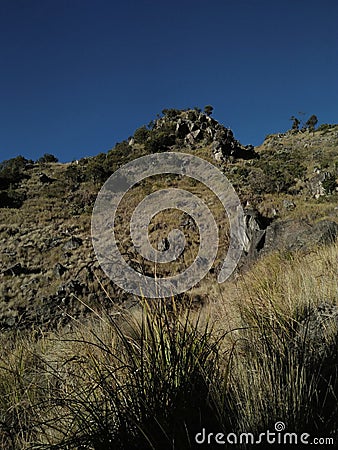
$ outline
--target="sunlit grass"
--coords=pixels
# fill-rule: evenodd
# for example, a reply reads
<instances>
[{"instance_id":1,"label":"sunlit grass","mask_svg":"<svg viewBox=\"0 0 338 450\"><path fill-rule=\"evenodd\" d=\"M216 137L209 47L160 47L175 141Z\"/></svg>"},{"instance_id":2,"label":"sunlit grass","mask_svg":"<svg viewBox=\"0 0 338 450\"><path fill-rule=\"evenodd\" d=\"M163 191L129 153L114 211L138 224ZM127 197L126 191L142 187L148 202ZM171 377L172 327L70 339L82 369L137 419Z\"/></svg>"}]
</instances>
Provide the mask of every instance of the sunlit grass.
<instances>
[{"instance_id":1,"label":"sunlit grass","mask_svg":"<svg viewBox=\"0 0 338 450\"><path fill-rule=\"evenodd\" d=\"M289 432L306 432L320 436L335 436L337 429L337 324L334 313L337 302L337 246L330 246L305 255L273 254L259 261L252 270L209 294L202 287L195 290L207 300L204 306L182 305L177 301L141 301L138 307L128 311L116 307L113 313L98 312L85 323L74 322L72 331L42 335L36 332L26 336L2 337L3 353L0 366L0 436L2 448L15 449L187 449L196 447L195 436L203 427L211 432L236 433L246 432L259 433L273 428L275 422L284 421ZM324 315L319 335L313 332L313 313L321 305L326 305L333 315Z\"/></svg>"}]
</instances>

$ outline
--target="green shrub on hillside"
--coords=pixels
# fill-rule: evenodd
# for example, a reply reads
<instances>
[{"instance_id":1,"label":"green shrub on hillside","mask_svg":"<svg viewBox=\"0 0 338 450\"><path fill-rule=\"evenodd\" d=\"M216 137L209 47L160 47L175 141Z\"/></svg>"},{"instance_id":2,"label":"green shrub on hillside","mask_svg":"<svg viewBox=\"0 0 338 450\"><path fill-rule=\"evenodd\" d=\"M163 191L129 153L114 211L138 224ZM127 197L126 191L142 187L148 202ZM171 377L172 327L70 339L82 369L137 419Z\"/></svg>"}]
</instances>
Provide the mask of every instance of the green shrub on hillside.
<instances>
[{"instance_id":1,"label":"green shrub on hillside","mask_svg":"<svg viewBox=\"0 0 338 450\"><path fill-rule=\"evenodd\" d=\"M152 132L149 139L146 141L145 146L145 150L150 153L153 153L165 151L171 146L175 144L176 140L176 136L173 134L169 134L165 131L160 131L156 132Z\"/></svg>"},{"instance_id":2,"label":"green shrub on hillside","mask_svg":"<svg viewBox=\"0 0 338 450\"><path fill-rule=\"evenodd\" d=\"M76 165L72 164L66 168L65 172L65 176L66 180L71 182L72 183L78 183L84 181L84 174L82 168Z\"/></svg>"},{"instance_id":3,"label":"green shrub on hillside","mask_svg":"<svg viewBox=\"0 0 338 450\"><path fill-rule=\"evenodd\" d=\"M22 156L19 156L14 158L4 161L0 163L0 189L6 189L12 184L16 184L20 182L28 174L25 174L25 170L28 164L32 164L33 162L32 160L28 160Z\"/></svg>"},{"instance_id":4,"label":"green shrub on hillside","mask_svg":"<svg viewBox=\"0 0 338 450\"><path fill-rule=\"evenodd\" d=\"M135 143L142 144L144 144L147 140L150 135L150 131L146 126L142 126L136 130L133 137L134 137Z\"/></svg>"},{"instance_id":5,"label":"green shrub on hillside","mask_svg":"<svg viewBox=\"0 0 338 450\"><path fill-rule=\"evenodd\" d=\"M252 170L249 176L249 181L257 188L259 187L260 192L271 193L285 193L296 184L297 180L302 178L306 172L306 167L296 158L291 155L287 152L282 152L278 154L265 155L255 163L256 167Z\"/></svg>"},{"instance_id":6,"label":"green shrub on hillside","mask_svg":"<svg viewBox=\"0 0 338 450\"><path fill-rule=\"evenodd\" d=\"M335 190L337 186L336 177L334 174L330 173L325 179L322 183L323 188L324 188L326 193L328 194L332 194Z\"/></svg>"},{"instance_id":7,"label":"green shrub on hillside","mask_svg":"<svg viewBox=\"0 0 338 450\"><path fill-rule=\"evenodd\" d=\"M54 163L58 162L58 157L57 159L54 155L47 153L46 153L36 161L39 163Z\"/></svg>"},{"instance_id":8,"label":"green shrub on hillside","mask_svg":"<svg viewBox=\"0 0 338 450\"><path fill-rule=\"evenodd\" d=\"M7 189L9 190L1 190L0 193L0 208L20 208L25 199L25 195L11 188Z\"/></svg>"}]
</instances>

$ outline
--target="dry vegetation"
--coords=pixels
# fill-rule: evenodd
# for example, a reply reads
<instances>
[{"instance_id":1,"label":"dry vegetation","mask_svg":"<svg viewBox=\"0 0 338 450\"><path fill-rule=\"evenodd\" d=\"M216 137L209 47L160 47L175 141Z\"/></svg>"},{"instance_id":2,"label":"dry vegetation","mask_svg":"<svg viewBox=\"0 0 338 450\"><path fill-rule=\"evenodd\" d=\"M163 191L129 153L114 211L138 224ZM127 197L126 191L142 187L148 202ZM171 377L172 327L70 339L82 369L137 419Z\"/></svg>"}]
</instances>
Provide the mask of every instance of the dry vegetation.
<instances>
[{"instance_id":1,"label":"dry vegetation","mask_svg":"<svg viewBox=\"0 0 338 450\"><path fill-rule=\"evenodd\" d=\"M166 306L160 301L149 303L145 301L137 308L128 312L116 308L114 314L98 313L85 323L74 323L74 331L40 334L36 331L12 340L2 339L3 352L0 371L2 448L63 448L120 449L147 448L194 448L194 435L204 427L222 432L246 432L259 433L272 428L277 420L285 421L288 431L309 433L313 436L337 437L337 315L323 316L319 335L313 332L311 313L323 305L333 312L338 299L336 280L337 270L338 245L312 251L305 256L295 255L287 259L281 254L274 254L259 262L249 274L243 275L213 298L203 307L186 309L173 302Z\"/></svg>"}]
</instances>

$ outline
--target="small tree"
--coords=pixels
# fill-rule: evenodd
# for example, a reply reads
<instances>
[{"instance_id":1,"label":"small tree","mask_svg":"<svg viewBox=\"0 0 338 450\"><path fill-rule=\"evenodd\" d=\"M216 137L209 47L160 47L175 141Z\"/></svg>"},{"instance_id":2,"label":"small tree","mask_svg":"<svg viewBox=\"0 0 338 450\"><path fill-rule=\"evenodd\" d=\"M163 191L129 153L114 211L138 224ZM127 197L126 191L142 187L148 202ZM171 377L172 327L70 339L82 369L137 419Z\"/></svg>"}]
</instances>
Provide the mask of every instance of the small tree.
<instances>
[{"instance_id":1,"label":"small tree","mask_svg":"<svg viewBox=\"0 0 338 450\"><path fill-rule=\"evenodd\" d=\"M300 120L294 116L291 116L290 120L292 120L292 130L297 131L299 131Z\"/></svg>"},{"instance_id":2,"label":"small tree","mask_svg":"<svg viewBox=\"0 0 338 450\"><path fill-rule=\"evenodd\" d=\"M306 123L306 126L308 130L313 132L315 129L316 124L318 123L318 119L316 115L312 115L308 120Z\"/></svg>"},{"instance_id":3,"label":"small tree","mask_svg":"<svg viewBox=\"0 0 338 450\"><path fill-rule=\"evenodd\" d=\"M204 108L204 113L208 116L210 116L212 113L214 108L212 108L214 107L210 105L206 105Z\"/></svg>"}]
</instances>

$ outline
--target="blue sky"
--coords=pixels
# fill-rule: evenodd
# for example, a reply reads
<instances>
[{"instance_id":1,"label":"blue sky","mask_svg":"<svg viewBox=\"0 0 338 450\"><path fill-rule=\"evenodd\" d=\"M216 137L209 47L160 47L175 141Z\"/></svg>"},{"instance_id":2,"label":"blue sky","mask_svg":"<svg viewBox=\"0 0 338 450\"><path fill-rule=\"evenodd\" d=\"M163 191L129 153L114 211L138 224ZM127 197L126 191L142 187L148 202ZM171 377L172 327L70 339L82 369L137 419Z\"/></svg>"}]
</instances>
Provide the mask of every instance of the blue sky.
<instances>
[{"instance_id":1,"label":"blue sky","mask_svg":"<svg viewBox=\"0 0 338 450\"><path fill-rule=\"evenodd\" d=\"M321 123L338 123L338 4L337 0L250 0L171 0L125 0L120 2L103 0L0 0L0 161L21 154L28 158L36 159L45 153L52 153L64 162L105 151L134 133L136 128L148 123L165 108L185 108L210 104L214 106L214 118L232 129L236 137L244 144L260 144L268 133L286 131L290 126L289 116L304 112L306 118L315 113Z\"/></svg>"}]
</instances>

